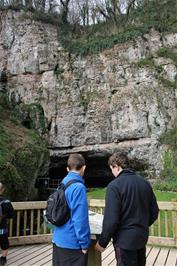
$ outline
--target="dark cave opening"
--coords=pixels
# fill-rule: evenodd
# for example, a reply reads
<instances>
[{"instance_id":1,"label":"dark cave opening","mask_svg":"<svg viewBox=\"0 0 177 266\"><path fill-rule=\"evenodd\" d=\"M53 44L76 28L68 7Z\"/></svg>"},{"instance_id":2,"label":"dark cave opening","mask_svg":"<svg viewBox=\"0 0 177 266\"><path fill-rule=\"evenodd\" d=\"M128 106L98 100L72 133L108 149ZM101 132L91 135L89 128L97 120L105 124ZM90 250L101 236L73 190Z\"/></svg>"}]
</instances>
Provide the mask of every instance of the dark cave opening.
<instances>
[{"instance_id":1,"label":"dark cave opening","mask_svg":"<svg viewBox=\"0 0 177 266\"><path fill-rule=\"evenodd\" d=\"M111 154L106 153L96 153L92 151L82 153L86 161L86 170L84 176L85 184L87 189L96 188L103 188L107 186L114 178L108 165L108 159ZM38 196L39 200L44 200L57 188L59 184L62 180L67 174L67 168L66 170L67 164L68 154L60 156L50 156L49 169L47 176L38 178L36 181L35 187L38 189ZM130 164L131 168L135 169L138 173L144 176L148 167L146 162L138 160L134 158L130 160Z\"/></svg>"},{"instance_id":2,"label":"dark cave opening","mask_svg":"<svg viewBox=\"0 0 177 266\"><path fill-rule=\"evenodd\" d=\"M105 187L107 186L109 182L113 180L113 176L108 166L108 158L109 156L86 155L83 154L85 158L86 162L86 170L84 176L85 184L87 188L101 187ZM67 172L66 168L67 166L67 161L68 157L59 158L55 157L51 157L51 160L49 172L49 176L51 180L55 180L59 179L59 181L63 179L66 176Z\"/></svg>"}]
</instances>

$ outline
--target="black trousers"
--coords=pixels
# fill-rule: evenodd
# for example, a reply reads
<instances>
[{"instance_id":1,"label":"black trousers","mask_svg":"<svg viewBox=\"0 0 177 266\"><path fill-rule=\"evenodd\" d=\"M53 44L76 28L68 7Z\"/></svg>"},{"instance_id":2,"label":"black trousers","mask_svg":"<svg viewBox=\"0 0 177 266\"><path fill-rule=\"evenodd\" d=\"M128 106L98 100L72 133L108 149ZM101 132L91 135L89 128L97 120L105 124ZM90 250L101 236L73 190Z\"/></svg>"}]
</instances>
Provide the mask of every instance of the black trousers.
<instances>
[{"instance_id":1,"label":"black trousers","mask_svg":"<svg viewBox=\"0 0 177 266\"><path fill-rule=\"evenodd\" d=\"M146 264L146 249L145 247L141 249L137 250L128 250L122 249L118 247L115 246L114 249L115 249L115 253L117 262L117 266L145 266Z\"/></svg>"},{"instance_id":2,"label":"black trousers","mask_svg":"<svg viewBox=\"0 0 177 266\"><path fill-rule=\"evenodd\" d=\"M62 248L59 247L54 244L53 245L53 266L87 266L88 256L88 254L83 254L81 250L70 249Z\"/></svg>"}]
</instances>

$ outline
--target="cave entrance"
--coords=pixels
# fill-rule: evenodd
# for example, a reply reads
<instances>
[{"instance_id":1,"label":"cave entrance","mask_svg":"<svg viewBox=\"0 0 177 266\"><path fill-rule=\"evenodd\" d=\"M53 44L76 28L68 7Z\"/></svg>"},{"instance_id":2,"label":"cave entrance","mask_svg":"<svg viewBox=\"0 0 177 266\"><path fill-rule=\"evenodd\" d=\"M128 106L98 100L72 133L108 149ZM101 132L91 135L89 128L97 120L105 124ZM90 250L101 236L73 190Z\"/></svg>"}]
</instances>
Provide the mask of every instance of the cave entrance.
<instances>
[{"instance_id":1,"label":"cave entrance","mask_svg":"<svg viewBox=\"0 0 177 266\"><path fill-rule=\"evenodd\" d=\"M84 176L86 188L102 188L107 186L114 178L108 165L108 159L111 154L107 154L100 153L96 154L92 152L82 152L83 155L86 161L86 170ZM68 154L60 156L51 156L50 159L48 176L39 178L36 181L36 188L38 189L39 199L42 200L46 200L49 194L52 193L55 188L57 188L62 179L68 174L66 169L67 165ZM130 163L131 167L135 169L139 173L145 173L147 166L145 162L139 162L141 161L134 158Z\"/></svg>"},{"instance_id":2,"label":"cave entrance","mask_svg":"<svg viewBox=\"0 0 177 266\"><path fill-rule=\"evenodd\" d=\"M113 180L113 176L108 165L108 157L110 156L102 156L87 154L82 153L86 161L86 170L84 175L85 183L86 187L89 188L101 187L105 187L107 186L109 182ZM66 157L51 157L51 159L49 173L50 182L55 182L59 179L59 182L66 176L67 172L66 168L67 166L67 162L68 156Z\"/></svg>"}]
</instances>

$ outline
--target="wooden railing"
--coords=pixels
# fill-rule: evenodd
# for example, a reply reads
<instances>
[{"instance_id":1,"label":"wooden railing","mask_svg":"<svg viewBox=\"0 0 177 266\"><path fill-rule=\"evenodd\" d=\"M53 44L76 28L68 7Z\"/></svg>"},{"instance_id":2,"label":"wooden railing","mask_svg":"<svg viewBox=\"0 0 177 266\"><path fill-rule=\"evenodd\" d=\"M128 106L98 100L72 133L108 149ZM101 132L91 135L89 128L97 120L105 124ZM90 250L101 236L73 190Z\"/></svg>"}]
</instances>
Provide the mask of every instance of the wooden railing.
<instances>
[{"instance_id":1,"label":"wooden railing","mask_svg":"<svg viewBox=\"0 0 177 266\"><path fill-rule=\"evenodd\" d=\"M14 202L12 203L15 210L15 216L13 220L11 218L9 225L9 237L11 245L17 245L34 243L38 243L49 242L51 239L51 235L52 229L47 226L43 218L43 211L46 206L46 201L39 201L37 202ZM163 245L168 246L177 247L177 202L158 202L160 212L158 220L151 226L150 231L149 244L158 245ZM89 205L89 209L98 213L104 214L105 200L98 200L90 199L88 201Z\"/></svg>"},{"instance_id":2,"label":"wooden railing","mask_svg":"<svg viewBox=\"0 0 177 266\"><path fill-rule=\"evenodd\" d=\"M10 244L13 245L29 244L47 242L51 240L51 235L52 229L48 229L45 222L44 223L43 214L43 210L44 210L46 206L46 202L44 201L38 201L36 202L13 202L12 204L15 210L15 215L14 220L10 219L9 228L9 236Z\"/></svg>"},{"instance_id":3,"label":"wooden railing","mask_svg":"<svg viewBox=\"0 0 177 266\"><path fill-rule=\"evenodd\" d=\"M149 244L158 245L168 246L177 247L177 202L158 202L158 204L160 211L158 218L158 219L150 228L149 240L148 242ZM90 199L89 202L90 210L94 211L98 213L104 214L105 201L103 200L98 200Z\"/></svg>"}]
</instances>

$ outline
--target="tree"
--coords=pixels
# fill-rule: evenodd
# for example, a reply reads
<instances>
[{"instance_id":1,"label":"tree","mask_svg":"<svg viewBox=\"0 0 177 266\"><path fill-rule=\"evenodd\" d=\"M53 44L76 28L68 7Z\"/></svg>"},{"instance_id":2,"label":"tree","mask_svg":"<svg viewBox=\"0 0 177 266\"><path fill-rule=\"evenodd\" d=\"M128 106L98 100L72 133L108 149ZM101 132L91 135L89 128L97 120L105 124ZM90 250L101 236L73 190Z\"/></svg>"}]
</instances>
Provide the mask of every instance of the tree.
<instances>
[{"instance_id":1,"label":"tree","mask_svg":"<svg viewBox=\"0 0 177 266\"><path fill-rule=\"evenodd\" d=\"M65 0L60 0L61 8L61 19L64 24L68 24L68 19L67 16L68 18L69 6L70 0L67 0L63 1Z\"/></svg>"}]
</instances>

